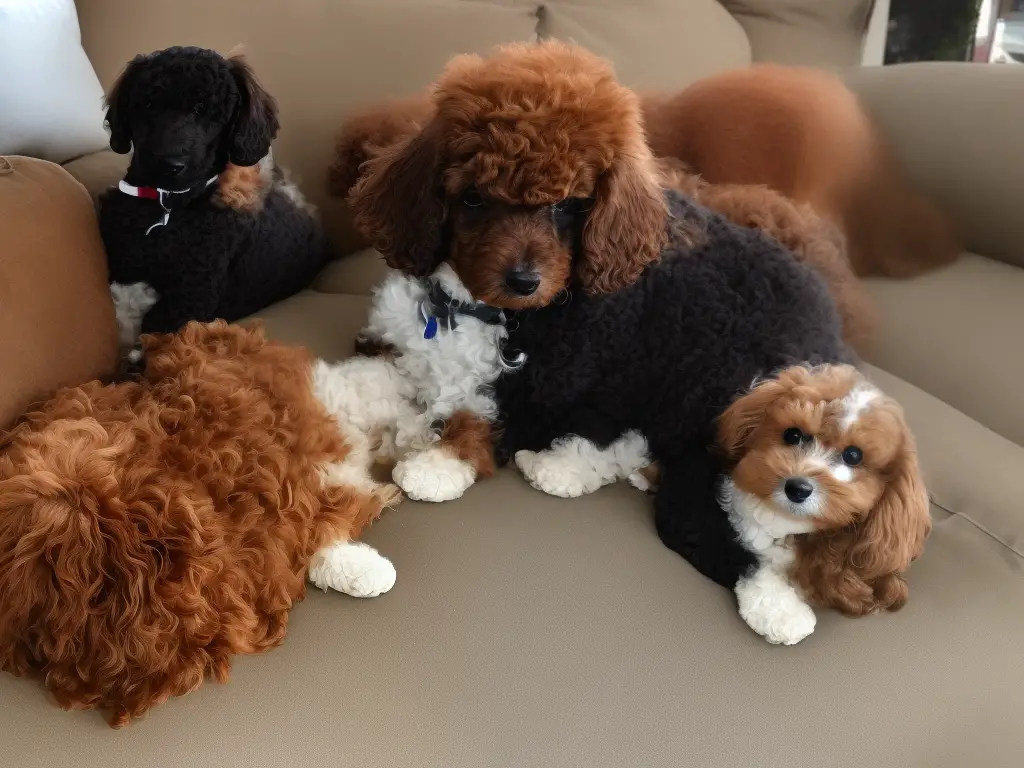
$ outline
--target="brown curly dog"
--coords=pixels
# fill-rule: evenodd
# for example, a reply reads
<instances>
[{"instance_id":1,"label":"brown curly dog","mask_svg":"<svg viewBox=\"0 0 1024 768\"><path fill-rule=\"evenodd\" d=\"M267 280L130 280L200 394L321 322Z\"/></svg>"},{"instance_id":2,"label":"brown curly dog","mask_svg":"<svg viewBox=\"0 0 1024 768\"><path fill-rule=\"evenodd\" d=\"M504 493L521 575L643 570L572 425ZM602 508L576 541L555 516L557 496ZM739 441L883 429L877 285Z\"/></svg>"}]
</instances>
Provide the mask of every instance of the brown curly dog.
<instances>
[{"instance_id":1,"label":"brown curly dog","mask_svg":"<svg viewBox=\"0 0 1024 768\"><path fill-rule=\"evenodd\" d=\"M642 100L649 142L656 155L680 159L711 184L762 184L802 203L807 203L840 226L848 239L850 260L857 274L908 277L956 260L962 247L949 219L913 187L854 93L835 75L814 69L763 64L710 76L673 95L646 95Z\"/></svg>"},{"instance_id":2,"label":"brown curly dog","mask_svg":"<svg viewBox=\"0 0 1024 768\"><path fill-rule=\"evenodd\" d=\"M391 266L411 274L429 274L441 260L450 259L472 295L505 307L542 306L566 286L567 252L578 236L584 257L575 263L585 289L604 293L632 282L665 245L663 187L675 187L742 225L764 229L822 272L843 314L848 341L859 347L865 342L872 324L869 304L846 259L842 234L806 206L798 206L764 187L710 186L672 160L656 161L646 143L637 95L617 82L609 63L574 45L552 42L504 46L487 59L465 55L452 60L426 97L379 105L355 116L342 127L329 177L332 195L348 195L359 228L374 240ZM408 221L426 222L426 229L409 226Z\"/></svg>"},{"instance_id":3,"label":"brown curly dog","mask_svg":"<svg viewBox=\"0 0 1024 768\"><path fill-rule=\"evenodd\" d=\"M291 607L304 597L306 579L359 597L386 592L395 581L392 564L369 547L351 540L395 498L389 487L337 482L348 473L349 449L335 419L325 409L313 384L310 356L301 349L268 342L261 331L221 323L190 324L179 334L145 337L146 369L141 380L63 390L28 415L0 439L0 668L16 675L39 675L64 709L108 708L112 727L121 727L169 697L195 691L208 675L220 682L227 680L232 653L258 653L282 643Z\"/></svg>"}]
</instances>

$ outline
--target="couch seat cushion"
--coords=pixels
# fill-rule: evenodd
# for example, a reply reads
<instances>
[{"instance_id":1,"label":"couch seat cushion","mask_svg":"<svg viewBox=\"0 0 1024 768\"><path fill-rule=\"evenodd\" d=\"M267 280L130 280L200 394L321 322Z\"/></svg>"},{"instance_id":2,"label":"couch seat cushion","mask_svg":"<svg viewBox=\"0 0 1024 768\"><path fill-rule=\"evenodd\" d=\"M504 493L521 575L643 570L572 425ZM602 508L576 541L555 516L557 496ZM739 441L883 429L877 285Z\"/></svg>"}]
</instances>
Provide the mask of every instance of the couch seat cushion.
<instances>
[{"instance_id":1,"label":"couch seat cushion","mask_svg":"<svg viewBox=\"0 0 1024 768\"><path fill-rule=\"evenodd\" d=\"M395 562L399 579L391 594L364 601L314 591L293 611L287 642L269 655L237 658L231 681L170 702L125 731L112 732L96 712L60 713L33 682L0 675L0 729L11 765L64 765L70 743L81 768L121 765L270 768L285 765L353 765L394 768L536 768L558 766L673 768L683 764L720 768L785 765L789 768L951 768L1018 765L1024 746L1018 714L1024 706L1018 671L1024 619L1024 560L964 516L934 507L935 530L925 553L910 571L911 602L899 613L853 620L823 611L814 635L796 647L771 647L740 621L731 595L703 578L656 539L649 497L621 484L579 500L556 499L532 490L513 471L503 471L456 501L432 506L405 502L374 525L366 538ZM262 314L273 336L303 342L330 359L346 355L366 310L367 298L306 292ZM963 415L875 370L881 383L904 400L913 423L946 422L950 434L966 426ZM975 452L1000 448L992 441Z\"/></svg>"},{"instance_id":2,"label":"couch seat cushion","mask_svg":"<svg viewBox=\"0 0 1024 768\"><path fill-rule=\"evenodd\" d=\"M384 280L390 270L379 253L372 249L363 249L328 265L314 283L313 288L326 293L370 295L373 288Z\"/></svg>"},{"instance_id":3,"label":"couch seat cushion","mask_svg":"<svg viewBox=\"0 0 1024 768\"><path fill-rule=\"evenodd\" d=\"M1020 445L1024 445L1024 406L1021 401L1021 383L1024 379L1024 343L1020 340L1024 327L1024 269L974 255L966 255L949 267L910 281L872 280L867 283L881 314L880 330L866 359L930 393Z\"/></svg>"}]
</instances>

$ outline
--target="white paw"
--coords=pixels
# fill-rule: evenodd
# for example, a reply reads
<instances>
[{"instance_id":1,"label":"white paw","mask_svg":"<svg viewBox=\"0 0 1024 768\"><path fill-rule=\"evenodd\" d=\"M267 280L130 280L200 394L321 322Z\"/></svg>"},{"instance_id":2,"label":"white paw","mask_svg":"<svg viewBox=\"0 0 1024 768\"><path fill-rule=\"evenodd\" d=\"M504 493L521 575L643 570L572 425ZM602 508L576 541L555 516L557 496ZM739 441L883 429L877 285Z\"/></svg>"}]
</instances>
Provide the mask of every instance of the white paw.
<instances>
[{"instance_id":1,"label":"white paw","mask_svg":"<svg viewBox=\"0 0 1024 768\"><path fill-rule=\"evenodd\" d=\"M355 597L374 597L389 591L395 584L396 572L392 563L367 544L345 541L326 546L314 554L308 572L308 580L325 592L330 588Z\"/></svg>"},{"instance_id":2,"label":"white paw","mask_svg":"<svg viewBox=\"0 0 1024 768\"><path fill-rule=\"evenodd\" d=\"M522 450L516 453L514 459L517 466L526 480L536 489L553 496L568 498L578 497L599 490L605 483L601 475L577 456L567 456L551 451L534 452Z\"/></svg>"},{"instance_id":3,"label":"white paw","mask_svg":"<svg viewBox=\"0 0 1024 768\"><path fill-rule=\"evenodd\" d=\"M627 479L630 485L639 490L645 492L651 492L653 489L653 485L643 473L638 471L630 473Z\"/></svg>"},{"instance_id":4,"label":"white paw","mask_svg":"<svg viewBox=\"0 0 1024 768\"><path fill-rule=\"evenodd\" d=\"M441 448L433 448L412 455L397 463L392 474L393 480L405 493L409 498L420 501L441 502L460 498L476 479L476 471L471 465L451 455Z\"/></svg>"},{"instance_id":5,"label":"white paw","mask_svg":"<svg viewBox=\"0 0 1024 768\"><path fill-rule=\"evenodd\" d=\"M780 576L770 571L760 570L753 576L738 583L736 590L740 615L749 626L771 644L794 645L813 633L816 623L816 617L812 609L801 598L797 591Z\"/></svg>"}]
</instances>

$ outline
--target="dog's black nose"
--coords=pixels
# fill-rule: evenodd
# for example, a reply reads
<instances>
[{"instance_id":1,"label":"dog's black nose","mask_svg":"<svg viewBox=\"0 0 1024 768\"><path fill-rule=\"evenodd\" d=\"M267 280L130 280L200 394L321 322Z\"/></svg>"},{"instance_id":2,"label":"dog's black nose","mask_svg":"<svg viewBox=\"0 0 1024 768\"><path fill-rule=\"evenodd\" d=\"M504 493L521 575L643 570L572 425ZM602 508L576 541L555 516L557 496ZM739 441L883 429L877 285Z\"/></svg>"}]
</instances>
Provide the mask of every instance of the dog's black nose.
<instances>
[{"instance_id":1,"label":"dog's black nose","mask_svg":"<svg viewBox=\"0 0 1024 768\"><path fill-rule=\"evenodd\" d=\"M540 275L530 267L516 266L511 268L505 273L504 282L506 288L513 293L520 296L528 296L534 294L540 285Z\"/></svg>"},{"instance_id":2,"label":"dog's black nose","mask_svg":"<svg viewBox=\"0 0 1024 768\"><path fill-rule=\"evenodd\" d=\"M784 486L784 490L787 497L790 501L798 504L804 502L812 495L814 488L810 480L800 477L786 479Z\"/></svg>"},{"instance_id":3,"label":"dog's black nose","mask_svg":"<svg viewBox=\"0 0 1024 768\"><path fill-rule=\"evenodd\" d=\"M186 164L183 160L172 158L159 160L160 172L169 176L176 176L181 174L186 168Z\"/></svg>"}]
</instances>

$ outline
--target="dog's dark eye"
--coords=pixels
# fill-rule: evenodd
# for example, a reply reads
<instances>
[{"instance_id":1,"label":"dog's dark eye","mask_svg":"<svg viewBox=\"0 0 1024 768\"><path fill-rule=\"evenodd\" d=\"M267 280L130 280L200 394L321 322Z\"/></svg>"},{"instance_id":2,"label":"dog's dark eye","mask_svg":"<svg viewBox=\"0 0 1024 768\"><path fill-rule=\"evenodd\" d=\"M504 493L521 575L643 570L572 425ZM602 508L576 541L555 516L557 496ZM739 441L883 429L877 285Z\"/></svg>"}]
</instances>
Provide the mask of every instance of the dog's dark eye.
<instances>
[{"instance_id":1,"label":"dog's dark eye","mask_svg":"<svg viewBox=\"0 0 1024 768\"><path fill-rule=\"evenodd\" d=\"M471 208L477 208L484 205L484 198L474 189L470 188L463 192L461 200L462 204Z\"/></svg>"},{"instance_id":2,"label":"dog's dark eye","mask_svg":"<svg viewBox=\"0 0 1024 768\"><path fill-rule=\"evenodd\" d=\"M196 116L200 116L204 114L206 109L204 102L197 102L193 108L193 112Z\"/></svg>"},{"instance_id":3,"label":"dog's dark eye","mask_svg":"<svg viewBox=\"0 0 1024 768\"><path fill-rule=\"evenodd\" d=\"M857 447L852 445L845 448L842 454L842 459L845 464L852 467L860 465L863 460L863 452Z\"/></svg>"},{"instance_id":4,"label":"dog's dark eye","mask_svg":"<svg viewBox=\"0 0 1024 768\"><path fill-rule=\"evenodd\" d=\"M793 446L799 445L809 439L800 428L792 427L784 430L782 437L785 444Z\"/></svg>"}]
</instances>

